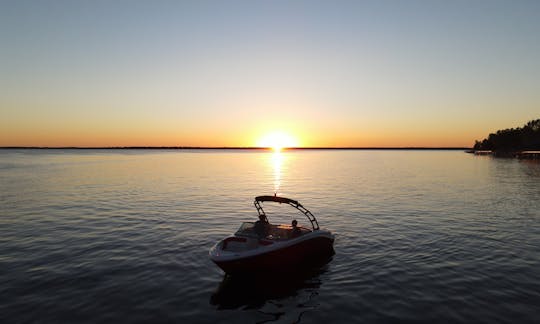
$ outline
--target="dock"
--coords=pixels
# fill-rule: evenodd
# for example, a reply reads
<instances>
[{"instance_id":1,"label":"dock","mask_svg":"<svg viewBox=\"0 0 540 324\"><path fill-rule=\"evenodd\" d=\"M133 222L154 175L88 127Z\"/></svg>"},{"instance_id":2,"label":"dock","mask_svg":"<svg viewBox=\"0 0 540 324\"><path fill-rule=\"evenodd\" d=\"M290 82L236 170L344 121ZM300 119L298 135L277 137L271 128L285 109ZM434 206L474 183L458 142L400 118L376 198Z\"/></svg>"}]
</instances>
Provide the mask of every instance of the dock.
<instances>
[{"instance_id":1,"label":"dock","mask_svg":"<svg viewBox=\"0 0 540 324\"><path fill-rule=\"evenodd\" d=\"M518 152L516 155L517 158L522 159L540 159L540 151L521 151L523 152Z\"/></svg>"},{"instance_id":2,"label":"dock","mask_svg":"<svg viewBox=\"0 0 540 324\"><path fill-rule=\"evenodd\" d=\"M473 152L475 153L473 154L478 155L491 155L494 153L490 150L477 150Z\"/></svg>"}]
</instances>

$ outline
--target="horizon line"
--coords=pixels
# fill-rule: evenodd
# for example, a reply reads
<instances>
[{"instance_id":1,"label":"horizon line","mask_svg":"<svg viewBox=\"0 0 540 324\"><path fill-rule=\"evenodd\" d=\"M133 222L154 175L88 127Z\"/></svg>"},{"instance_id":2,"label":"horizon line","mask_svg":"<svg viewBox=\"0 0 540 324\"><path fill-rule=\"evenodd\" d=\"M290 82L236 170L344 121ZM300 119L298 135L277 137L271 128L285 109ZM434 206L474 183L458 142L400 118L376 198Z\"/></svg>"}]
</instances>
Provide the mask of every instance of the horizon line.
<instances>
[{"instance_id":1,"label":"horizon line","mask_svg":"<svg viewBox=\"0 0 540 324\"><path fill-rule=\"evenodd\" d=\"M0 149L100 149L104 150L137 149L144 150L142 149L155 150L161 149L176 150L246 150L273 150L273 147L259 147L249 146L245 147L239 146L102 146L90 147L68 146L17 146L1 146ZM464 150L471 149L471 147L444 147L408 146L386 147L380 147L377 146L373 147L285 147L281 149L281 151L294 150Z\"/></svg>"}]
</instances>

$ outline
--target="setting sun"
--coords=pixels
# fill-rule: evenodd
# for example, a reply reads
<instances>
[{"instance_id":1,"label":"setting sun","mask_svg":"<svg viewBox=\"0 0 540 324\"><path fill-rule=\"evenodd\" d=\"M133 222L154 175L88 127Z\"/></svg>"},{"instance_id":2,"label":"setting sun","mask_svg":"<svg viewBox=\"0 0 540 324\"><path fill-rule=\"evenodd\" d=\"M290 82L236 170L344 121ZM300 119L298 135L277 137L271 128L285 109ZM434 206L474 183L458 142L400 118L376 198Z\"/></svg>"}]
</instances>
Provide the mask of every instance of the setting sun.
<instances>
[{"instance_id":1,"label":"setting sun","mask_svg":"<svg viewBox=\"0 0 540 324\"><path fill-rule=\"evenodd\" d=\"M294 137L289 134L284 132L277 131L265 135L257 141L257 147L266 147L274 149L276 152L284 148L298 147L299 145L298 140Z\"/></svg>"}]
</instances>

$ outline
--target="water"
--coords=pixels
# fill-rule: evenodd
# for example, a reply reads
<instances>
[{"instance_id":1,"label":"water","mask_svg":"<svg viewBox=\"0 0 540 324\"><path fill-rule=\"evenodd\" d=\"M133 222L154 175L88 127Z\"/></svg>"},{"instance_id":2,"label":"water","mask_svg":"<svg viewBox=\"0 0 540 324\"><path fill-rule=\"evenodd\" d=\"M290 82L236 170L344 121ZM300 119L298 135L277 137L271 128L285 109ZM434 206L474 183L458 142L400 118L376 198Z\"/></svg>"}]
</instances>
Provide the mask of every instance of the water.
<instances>
[{"instance_id":1,"label":"water","mask_svg":"<svg viewBox=\"0 0 540 324\"><path fill-rule=\"evenodd\" d=\"M76 150L0 150L0 323L73 322L296 323L337 323L405 321L428 322L539 322L540 318L540 168L539 162L471 156L460 151L297 151L278 154L256 151ZM262 278L249 282L228 278L208 259L208 250L216 241L233 232L242 221L256 220L253 197L274 192L300 201L314 213L322 226L336 233L335 256L328 265L298 278ZM269 221L290 223L290 214L277 215L283 206L276 206Z\"/></svg>"}]
</instances>

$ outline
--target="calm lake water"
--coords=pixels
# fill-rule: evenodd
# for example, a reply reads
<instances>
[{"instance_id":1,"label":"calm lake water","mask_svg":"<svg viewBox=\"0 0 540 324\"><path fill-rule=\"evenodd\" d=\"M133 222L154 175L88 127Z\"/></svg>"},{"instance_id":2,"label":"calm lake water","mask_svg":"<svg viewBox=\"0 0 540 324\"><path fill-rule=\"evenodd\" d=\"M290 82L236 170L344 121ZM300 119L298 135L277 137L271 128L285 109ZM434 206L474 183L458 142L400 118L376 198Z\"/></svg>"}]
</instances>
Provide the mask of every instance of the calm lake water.
<instances>
[{"instance_id":1,"label":"calm lake water","mask_svg":"<svg viewBox=\"0 0 540 324\"><path fill-rule=\"evenodd\" d=\"M0 150L0 323L56 322L77 323L87 322L278 323L350 323L402 321L429 322L539 323L540 315L540 162L474 156L457 151L291 151L278 154L264 151L87 150ZM274 193L298 200L315 214L321 226L336 233L335 256L329 264L300 278L272 278L267 276L251 281L224 278L223 272L208 259L208 250L215 242L235 231L242 221L255 221L254 196ZM271 222L290 222L292 216L278 205L269 216ZM304 226L307 220L295 215Z\"/></svg>"}]
</instances>

